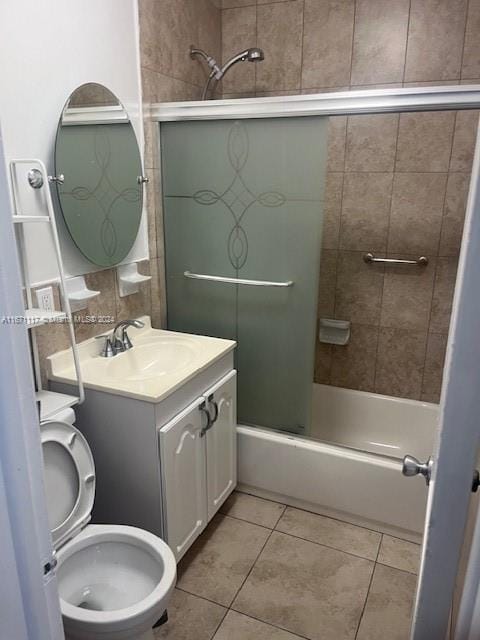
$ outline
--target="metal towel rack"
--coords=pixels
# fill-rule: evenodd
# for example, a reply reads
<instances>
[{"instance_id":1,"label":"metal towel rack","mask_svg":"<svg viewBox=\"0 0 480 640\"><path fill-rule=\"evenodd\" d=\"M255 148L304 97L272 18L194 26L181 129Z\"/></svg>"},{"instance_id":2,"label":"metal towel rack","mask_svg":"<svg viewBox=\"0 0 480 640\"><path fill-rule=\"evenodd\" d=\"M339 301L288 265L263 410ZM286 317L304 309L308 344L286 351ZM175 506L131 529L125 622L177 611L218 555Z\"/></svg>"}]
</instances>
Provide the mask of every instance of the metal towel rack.
<instances>
[{"instance_id":1,"label":"metal towel rack","mask_svg":"<svg viewBox=\"0 0 480 640\"><path fill-rule=\"evenodd\" d=\"M424 266L428 265L429 260L426 256L422 256L415 260L396 259L375 257L372 253L367 253L363 255L363 259L367 264L374 263L382 263L391 264Z\"/></svg>"},{"instance_id":2,"label":"metal towel rack","mask_svg":"<svg viewBox=\"0 0 480 640\"><path fill-rule=\"evenodd\" d=\"M253 280L248 279L234 278L219 276L194 273L186 270L183 275L187 278L191 279L211 281L243 285L267 287L291 287L295 283L292 281L287 281L281 282L275 281Z\"/></svg>"}]
</instances>

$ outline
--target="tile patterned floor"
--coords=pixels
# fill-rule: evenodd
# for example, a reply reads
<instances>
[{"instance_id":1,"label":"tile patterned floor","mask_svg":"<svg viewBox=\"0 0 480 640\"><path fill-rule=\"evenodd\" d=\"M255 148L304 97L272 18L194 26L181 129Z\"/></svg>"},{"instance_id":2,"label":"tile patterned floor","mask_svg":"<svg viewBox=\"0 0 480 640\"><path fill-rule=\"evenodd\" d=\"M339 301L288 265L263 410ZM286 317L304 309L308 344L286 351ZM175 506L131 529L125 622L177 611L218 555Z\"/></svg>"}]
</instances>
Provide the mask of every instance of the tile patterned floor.
<instances>
[{"instance_id":1,"label":"tile patterned floor","mask_svg":"<svg viewBox=\"0 0 480 640\"><path fill-rule=\"evenodd\" d=\"M185 640L342 640L407 640L421 549L418 545L383 534L235 491L186 555L179 565L177 587L168 610L170 622L156 630L156 639Z\"/></svg>"}]
</instances>

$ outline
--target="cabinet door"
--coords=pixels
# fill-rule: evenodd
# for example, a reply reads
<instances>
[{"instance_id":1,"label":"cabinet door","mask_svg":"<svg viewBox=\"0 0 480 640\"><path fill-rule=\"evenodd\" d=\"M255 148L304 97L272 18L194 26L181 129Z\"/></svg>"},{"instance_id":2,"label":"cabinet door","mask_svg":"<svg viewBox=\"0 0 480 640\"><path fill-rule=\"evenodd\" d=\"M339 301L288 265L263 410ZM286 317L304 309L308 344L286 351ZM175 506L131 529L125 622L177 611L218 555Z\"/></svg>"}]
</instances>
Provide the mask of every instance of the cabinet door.
<instances>
[{"instance_id":1,"label":"cabinet door","mask_svg":"<svg viewBox=\"0 0 480 640\"><path fill-rule=\"evenodd\" d=\"M206 440L201 433L206 421L200 406L205 399L199 398L166 425L159 431L164 520L166 540L178 561L206 526L207 522L206 455Z\"/></svg>"},{"instance_id":2,"label":"cabinet door","mask_svg":"<svg viewBox=\"0 0 480 640\"><path fill-rule=\"evenodd\" d=\"M212 416L217 412L217 417L211 428L206 432L207 466L207 484L208 522L210 520L233 490L237 482L237 449L236 445L237 437L236 431L237 423L236 400L236 371L232 371L205 393L205 400Z\"/></svg>"}]
</instances>

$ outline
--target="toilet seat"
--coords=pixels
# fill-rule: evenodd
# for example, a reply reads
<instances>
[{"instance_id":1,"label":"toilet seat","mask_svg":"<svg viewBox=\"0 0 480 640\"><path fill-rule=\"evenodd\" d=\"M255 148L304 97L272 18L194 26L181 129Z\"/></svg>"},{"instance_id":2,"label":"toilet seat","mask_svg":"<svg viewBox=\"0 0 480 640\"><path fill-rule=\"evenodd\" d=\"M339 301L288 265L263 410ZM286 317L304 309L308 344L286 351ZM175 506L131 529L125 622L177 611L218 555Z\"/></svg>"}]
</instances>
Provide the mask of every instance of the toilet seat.
<instances>
[{"instance_id":1,"label":"toilet seat","mask_svg":"<svg viewBox=\"0 0 480 640\"><path fill-rule=\"evenodd\" d=\"M58 550L65 542L73 537L87 525L90 520L95 496L95 468L92 454L89 445L81 432L68 422L59 420L52 420L41 424L41 439L44 458L44 474L48 514L54 548Z\"/></svg>"},{"instance_id":2,"label":"toilet seat","mask_svg":"<svg viewBox=\"0 0 480 640\"><path fill-rule=\"evenodd\" d=\"M89 524L95 493L95 467L90 447L81 432L73 426L74 414L62 416L62 420L51 420L40 425L48 512L54 546L57 552L57 577L61 609L66 637L70 640L130 640L134 638L153 638L152 627L165 610L176 581L176 562L172 551L164 541L149 532L130 526Z\"/></svg>"}]
</instances>

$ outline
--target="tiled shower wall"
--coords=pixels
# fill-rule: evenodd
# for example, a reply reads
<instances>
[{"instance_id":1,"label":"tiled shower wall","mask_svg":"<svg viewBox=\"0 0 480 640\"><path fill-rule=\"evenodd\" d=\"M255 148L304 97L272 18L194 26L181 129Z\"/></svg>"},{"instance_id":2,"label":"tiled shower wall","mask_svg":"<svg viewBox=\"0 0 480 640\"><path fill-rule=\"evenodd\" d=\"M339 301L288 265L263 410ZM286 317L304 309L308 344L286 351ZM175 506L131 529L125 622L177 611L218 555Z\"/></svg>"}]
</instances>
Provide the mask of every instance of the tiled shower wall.
<instances>
[{"instance_id":1,"label":"tiled shower wall","mask_svg":"<svg viewBox=\"0 0 480 640\"><path fill-rule=\"evenodd\" d=\"M478 113L466 112L431 113L330 118L328 175L320 278L319 317L346 319L352 322L351 342L345 348L317 343L315 381L410 398L438 401L445 351ZM246 46L260 46L266 51L264 63L236 65L223 82L224 97L259 96L357 89L480 82L480 0L222 0L222 59ZM389 267L365 264L361 256L369 251L379 256L410 258L428 255L428 267Z\"/></svg>"}]
</instances>

